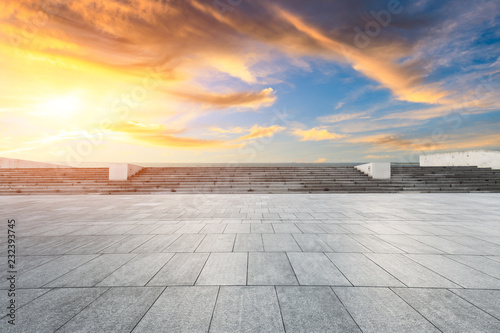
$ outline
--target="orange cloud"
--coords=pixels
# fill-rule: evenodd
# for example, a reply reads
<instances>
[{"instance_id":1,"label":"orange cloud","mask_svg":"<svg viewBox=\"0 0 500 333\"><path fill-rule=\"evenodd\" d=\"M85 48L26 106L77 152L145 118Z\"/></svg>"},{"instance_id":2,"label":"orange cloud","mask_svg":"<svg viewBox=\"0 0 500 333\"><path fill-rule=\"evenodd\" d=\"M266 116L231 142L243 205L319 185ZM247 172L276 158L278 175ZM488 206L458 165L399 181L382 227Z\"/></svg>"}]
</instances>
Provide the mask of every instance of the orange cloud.
<instances>
[{"instance_id":1,"label":"orange cloud","mask_svg":"<svg viewBox=\"0 0 500 333\"><path fill-rule=\"evenodd\" d=\"M339 139L344 137L344 135L337 134L335 133L331 133L324 129L313 128L308 130L297 129L292 133L300 138L300 141L313 141L334 140Z\"/></svg>"},{"instance_id":2,"label":"orange cloud","mask_svg":"<svg viewBox=\"0 0 500 333\"><path fill-rule=\"evenodd\" d=\"M430 141L426 142L415 140L404 139L397 135L383 134L376 134L378 135L367 136L355 138L348 140L348 142L359 144L363 144L378 147L386 151L421 151L436 150L444 148L446 146L442 143L438 143Z\"/></svg>"},{"instance_id":3,"label":"orange cloud","mask_svg":"<svg viewBox=\"0 0 500 333\"><path fill-rule=\"evenodd\" d=\"M172 92L168 92L169 94L194 102L200 103L208 106L220 108L237 107L256 108L268 106L272 105L275 101L276 97L272 88L268 88L257 92L241 92L225 94L205 93Z\"/></svg>"},{"instance_id":4,"label":"orange cloud","mask_svg":"<svg viewBox=\"0 0 500 333\"><path fill-rule=\"evenodd\" d=\"M319 158L313 163L326 163L327 161L327 159L325 158Z\"/></svg>"},{"instance_id":5,"label":"orange cloud","mask_svg":"<svg viewBox=\"0 0 500 333\"><path fill-rule=\"evenodd\" d=\"M236 140L245 140L258 138L263 137L270 137L274 135L276 133L281 131L285 129L286 128L277 125L273 125L269 127L263 127L256 125L253 126L253 127L249 129L250 134L241 137Z\"/></svg>"},{"instance_id":6,"label":"orange cloud","mask_svg":"<svg viewBox=\"0 0 500 333\"><path fill-rule=\"evenodd\" d=\"M352 64L353 68L388 88L396 95L398 99L414 102L429 103L442 103L448 94L435 85L426 85L422 83L422 79L423 75L395 63L391 59L387 59L387 54L400 54L402 50L395 49L394 45L388 45L388 52L379 49L376 54L362 53L359 49L355 48L348 44L328 36L318 29L307 24L299 17L277 7L275 7L280 16L290 23L299 31L303 33L308 37L313 40L325 50L329 51L331 56L337 57L342 56L346 60ZM315 51L309 50L310 54Z\"/></svg>"},{"instance_id":7,"label":"orange cloud","mask_svg":"<svg viewBox=\"0 0 500 333\"><path fill-rule=\"evenodd\" d=\"M226 145L225 141L215 140L208 140L195 138L175 136L171 134L183 132L183 130L168 130L162 125L157 124L149 125L133 122L123 123L116 124L111 128L115 132L121 132L136 140L153 145L165 147L188 148L234 148L234 146Z\"/></svg>"}]
</instances>

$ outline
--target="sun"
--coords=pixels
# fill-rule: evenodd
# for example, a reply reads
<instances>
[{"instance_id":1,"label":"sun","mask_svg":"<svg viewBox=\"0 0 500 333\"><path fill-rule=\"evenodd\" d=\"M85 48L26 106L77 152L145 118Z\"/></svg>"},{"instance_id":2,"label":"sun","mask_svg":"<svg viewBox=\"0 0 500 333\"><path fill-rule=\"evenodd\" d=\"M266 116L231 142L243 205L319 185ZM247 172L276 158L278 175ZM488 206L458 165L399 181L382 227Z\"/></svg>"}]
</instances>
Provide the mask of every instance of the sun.
<instances>
[{"instance_id":1,"label":"sun","mask_svg":"<svg viewBox=\"0 0 500 333\"><path fill-rule=\"evenodd\" d=\"M45 100L40 106L42 112L48 114L56 116L65 117L69 117L73 116L77 114L83 110L84 103L81 97L75 94L70 94L68 95L53 97Z\"/></svg>"}]
</instances>

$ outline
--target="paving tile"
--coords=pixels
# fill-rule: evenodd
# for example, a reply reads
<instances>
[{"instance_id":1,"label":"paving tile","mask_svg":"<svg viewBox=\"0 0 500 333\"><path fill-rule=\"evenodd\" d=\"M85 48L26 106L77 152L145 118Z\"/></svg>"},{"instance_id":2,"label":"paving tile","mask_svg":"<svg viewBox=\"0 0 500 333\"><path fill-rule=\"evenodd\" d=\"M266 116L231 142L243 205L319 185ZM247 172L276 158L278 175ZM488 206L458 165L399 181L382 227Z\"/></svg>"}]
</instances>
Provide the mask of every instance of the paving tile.
<instances>
[{"instance_id":1,"label":"paving tile","mask_svg":"<svg viewBox=\"0 0 500 333\"><path fill-rule=\"evenodd\" d=\"M15 293L15 299L16 309L18 310L24 306L24 305L28 304L37 298L46 293L50 291L50 289L17 289ZM9 305L10 299L9 292L3 290L0 294L0 304L5 305ZM6 310L0 314L1 325L0 323L0 329L8 319L6 316Z\"/></svg>"},{"instance_id":2,"label":"paving tile","mask_svg":"<svg viewBox=\"0 0 500 333\"><path fill-rule=\"evenodd\" d=\"M62 276L47 284L46 287L90 287L94 286L113 272L136 256L135 254L104 254L82 265Z\"/></svg>"},{"instance_id":3,"label":"paving tile","mask_svg":"<svg viewBox=\"0 0 500 333\"><path fill-rule=\"evenodd\" d=\"M249 253L248 272L248 285L297 285L298 283L295 274L285 253Z\"/></svg>"},{"instance_id":4,"label":"paving tile","mask_svg":"<svg viewBox=\"0 0 500 333\"><path fill-rule=\"evenodd\" d=\"M443 238L468 247L468 248L472 248L482 252L486 254L493 255L500 255L500 245L495 244L472 237L468 236L442 236Z\"/></svg>"},{"instance_id":5,"label":"paving tile","mask_svg":"<svg viewBox=\"0 0 500 333\"><path fill-rule=\"evenodd\" d=\"M183 285L194 285L198 277L208 258L209 254L207 253L176 253L160 271L149 281L148 286L160 286Z\"/></svg>"},{"instance_id":6,"label":"paving tile","mask_svg":"<svg viewBox=\"0 0 500 333\"><path fill-rule=\"evenodd\" d=\"M500 279L495 278L444 256L442 255L423 255L409 254L408 257L426 267L465 288L500 289Z\"/></svg>"},{"instance_id":7,"label":"paving tile","mask_svg":"<svg viewBox=\"0 0 500 333\"><path fill-rule=\"evenodd\" d=\"M205 286L203 287L169 287L164 291L151 308L145 315L133 331L134 333L138 333L142 332L147 333L152 332L159 333L163 332L168 333L174 332L179 333L208 332L209 327L218 292L218 287L212 286Z\"/></svg>"},{"instance_id":8,"label":"paving tile","mask_svg":"<svg viewBox=\"0 0 500 333\"><path fill-rule=\"evenodd\" d=\"M228 234L243 233L250 233L250 224L228 224L224 231L224 233Z\"/></svg>"},{"instance_id":9,"label":"paving tile","mask_svg":"<svg viewBox=\"0 0 500 333\"><path fill-rule=\"evenodd\" d=\"M171 253L151 253L147 254L139 254L134 258L119 268L109 275L98 284L98 286L145 286L160 269L172 258L173 254Z\"/></svg>"},{"instance_id":10,"label":"paving tile","mask_svg":"<svg viewBox=\"0 0 500 333\"><path fill-rule=\"evenodd\" d=\"M97 255L65 255L25 272L20 272L17 282L17 288L39 288L76 268L97 257ZM6 283L2 284L6 286Z\"/></svg>"},{"instance_id":11,"label":"paving tile","mask_svg":"<svg viewBox=\"0 0 500 333\"><path fill-rule=\"evenodd\" d=\"M113 244L100 251L102 253L129 253L149 240L154 236L152 235L131 235L124 239L119 242Z\"/></svg>"},{"instance_id":12,"label":"paving tile","mask_svg":"<svg viewBox=\"0 0 500 333\"><path fill-rule=\"evenodd\" d=\"M181 236L174 234L169 234L163 235L156 235L148 240L144 243L129 253L148 253L161 252L173 242Z\"/></svg>"},{"instance_id":13,"label":"paving tile","mask_svg":"<svg viewBox=\"0 0 500 333\"><path fill-rule=\"evenodd\" d=\"M236 234L207 234L201 243L196 250L196 252L232 252L233 250Z\"/></svg>"},{"instance_id":14,"label":"paving tile","mask_svg":"<svg viewBox=\"0 0 500 333\"><path fill-rule=\"evenodd\" d=\"M226 224L206 224L204 228L203 226L203 230L202 228L199 233L213 233L218 234L223 233L225 228L226 228Z\"/></svg>"},{"instance_id":15,"label":"paving tile","mask_svg":"<svg viewBox=\"0 0 500 333\"><path fill-rule=\"evenodd\" d=\"M407 286L412 287L446 288L458 288L460 286L430 270L407 257L401 254L370 254L365 254L365 255L385 270Z\"/></svg>"},{"instance_id":16,"label":"paving tile","mask_svg":"<svg viewBox=\"0 0 500 333\"><path fill-rule=\"evenodd\" d=\"M336 296L329 287L307 287L280 286L276 287L286 332L293 333L306 333L313 332L317 333L328 332L361 332L356 324Z\"/></svg>"},{"instance_id":17,"label":"paving tile","mask_svg":"<svg viewBox=\"0 0 500 333\"><path fill-rule=\"evenodd\" d=\"M210 329L210 333L225 332L261 332L265 333L284 332L279 305L274 287L268 286L246 286L242 287L228 286L226 287L222 286L220 290L217 300Z\"/></svg>"},{"instance_id":18,"label":"paving tile","mask_svg":"<svg viewBox=\"0 0 500 333\"><path fill-rule=\"evenodd\" d=\"M18 310L16 314L16 323L15 327L11 327L1 326L8 332L38 333L49 332L54 332L72 318L106 291L106 288L63 288L59 289L54 289L44 294Z\"/></svg>"},{"instance_id":19,"label":"paving tile","mask_svg":"<svg viewBox=\"0 0 500 333\"><path fill-rule=\"evenodd\" d=\"M120 235L111 235L109 236L101 236L82 246L76 248L67 252L66 254L97 254L102 250L125 239L128 236Z\"/></svg>"},{"instance_id":20,"label":"paving tile","mask_svg":"<svg viewBox=\"0 0 500 333\"><path fill-rule=\"evenodd\" d=\"M157 229L154 230L154 234L173 234L179 229L183 226L183 225L179 223L174 223L176 224L164 224L160 225Z\"/></svg>"},{"instance_id":21,"label":"paving tile","mask_svg":"<svg viewBox=\"0 0 500 333\"><path fill-rule=\"evenodd\" d=\"M403 253L402 250L392 245L373 235L348 235L352 238L367 248L371 251L377 253Z\"/></svg>"},{"instance_id":22,"label":"paving tile","mask_svg":"<svg viewBox=\"0 0 500 333\"><path fill-rule=\"evenodd\" d=\"M342 224L337 226L343 230L345 231L343 232L339 232L337 233L342 233L361 234L372 234L376 233L372 230L364 227L363 225L359 224Z\"/></svg>"},{"instance_id":23,"label":"paving tile","mask_svg":"<svg viewBox=\"0 0 500 333\"><path fill-rule=\"evenodd\" d=\"M333 250L315 234L294 234L292 235L296 241L303 252L332 252Z\"/></svg>"},{"instance_id":24,"label":"paving tile","mask_svg":"<svg viewBox=\"0 0 500 333\"><path fill-rule=\"evenodd\" d=\"M262 236L261 234L237 234L236 237L234 247L234 252L247 252L264 251Z\"/></svg>"},{"instance_id":25,"label":"paving tile","mask_svg":"<svg viewBox=\"0 0 500 333\"><path fill-rule=\"evenodd\" d=\"M194 252L207 234L186 234L181 236L171 244L162 251L164 252Z\"/></svg>"},{"instance_id":26,"label":"paving tile","mask_svg":"<svg viewBox=\"0 0 500 333\"><path fill-rule=\"evenodd\" d=\"M247 265L247 253L211 253L196 283L198 285L246 285Z\"/></svg>"},{"instance_id":27,"label":"paving tile","mask_svg":"<svg viewBox=\"0 0 500 333\"><path fill-rule=\"evenodd\" d=\"M500 321L461 298L447 290L397 288L393 290L415 309L439 329L443 332L496 332L500 331Z\"/></svg>"},{"instance_id":28,"label":"paving tile","mask_svg":"<svg viewBox=\"0 0 500 333\"><path fill-rule=\"evenodd\" d=\"M444 252L433 247L429 246L414 239L408 236L404 235L377 235L377 237L398 248L407 253L428 254L444 254Z\"/></svg>"},{"instance_id":29,"label":"paving tile","mask_svg":"<svg viewBox=\"0 0 500 333\"><path fill-rule=\"evenodd\" d=\"M363 332L393 332L397 333L402 332L440 332L435 327L388 288L365 288L361 287L351 288L347 288L333 287L335 293L352 316Z\"/></svg>"},{"instance_id":30,"label":"paving tile","mask_svg":"<svg viewBox=\"0 0 500 333\"><path fill-rule=\"evenodd\" d=\"M274 233L274 230L272 225L270 224L251 224L251 233Z\"/></svg>"},{"instance_id":31,"label":"paving tile","mask_svg":"<svg viewBox=\"0 0 500 333\"><path fill-rule=\"evenodd\" d=\"M463 298L469 302L473 304L482 310L493 316L500 321L500 290L488 290L466 289L451 289L450 291Z\"/></svg>"},{"instance_id":32,"label":"paving tile","mask_svg":"<svg viewBox=\"0 0 500 333\"><path fill-rule=\"evenodd\" d=\"M356 253L326 253L327 256L350 282L355 286L391 287L389 286L400 287L405 287L402 283L368 258L364 254Z\"/></svg>"},{"instance_id":33,"label":"paving tile","mask_svg":"<svg viewBox=\"0 0 500 333\"><path fill-rule=\"evenodd\" d=\"M302 285L328 285L347 286L351 286L351 284L323 253L297 253L291 252L287 254L294 271L301 286Z\"/></svg>"},{"instance_id":34,"label":"paving tile","mask_svg":"<svg viewBox=\"0 0 500 333\"><path fill-rule=\"evenodd\" d=\"M265 252L278 252L297 251L301 251L301 250L297 243L291 234L262 234L262 236L264 247Z\"/></svg>"},{"instance_id":35,"label":"paving tile","mask_svg":"<svg viewBox=\"0 0 500 333\"><path fill-rule=\"evenodd\" d=\"M318 236L335 252L372 252L367 248L347 235L343 234L322 234Z\"/></svg>"},{"instance_id":36,"label":"paving tile","mask_svg":"<svg viewBox=\"0 0 500 333\"><path fill-rule=\"evenodd\" d=\"M200 232L203 228L206 225L201 223L196 223L194 224L184 224L182 227L175 231L176 234L187 234L191 233L196 234Z\"/></svg>"},{"instance_id":37,"label":"paving tile","mask_svg":"<svg viewBox=\"0 0 500 333\"><path fill-rule=\"evenodd\" d=\"M301 233L303 232L292 223L273 223L272 225L275 233L284 233L288 234L295 233Z\"/></svg>"},{"instance_id":38,"label":"paving tile","mask_svg":"<svg viewBox=\"0 0 500 333\"><path fill-rule=\"evenodd\" d=\"M500 278L500 262L493 260L489 257L485 256L475 256L453 255L447 255L448 258L459 262L465 265L475 269L496 278Z\"/></svg>"},{"instance_id":39,"label":"paving tile","mask_svg":"<svg viewBox=\"0 0 500 333\"><path fill-rule=\"evenodd\" d=\"M141 288L137 287L117 287L109 289L96 300L58 330L58 332L76 333L79 332L130 332L136 325L162 292L164 288L154 287Z\"/></svg>"},{"instance_id":40,"label":"paving tile","mask_svg":"<svg viewBox=\"0 0 500 333\"><path fill-rule=\"evenodd\" d=\"M312 234L325 233L326 231L316 224L312 223L311 224L301 223L295 223L296 227L299 228L302 233L307 234Z\"/></svg>"},{"instance_id":41,"label":"paving tile","mask_svg":"<svg viewBox=\"0 0 500 333\"><path fill-rule=\"evenodd\" d=\"M428 245L436 248L444 252L451 254L473 254L484 255L485 253L463 245L453 242L442 237L434 236L421 236L415 235L411 238Z\"/></svg>"}]
</instances>

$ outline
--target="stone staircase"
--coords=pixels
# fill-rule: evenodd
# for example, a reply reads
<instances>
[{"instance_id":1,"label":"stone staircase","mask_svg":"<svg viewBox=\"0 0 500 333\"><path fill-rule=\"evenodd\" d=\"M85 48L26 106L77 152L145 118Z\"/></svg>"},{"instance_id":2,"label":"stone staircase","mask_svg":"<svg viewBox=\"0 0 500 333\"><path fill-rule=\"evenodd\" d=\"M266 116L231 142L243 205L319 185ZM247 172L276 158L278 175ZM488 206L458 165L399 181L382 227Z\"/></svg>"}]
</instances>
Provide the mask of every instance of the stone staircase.
<instances>
[{"instance_id":1,"label":"stone staircase","mask_svg":"<svg viewBox=\"0 0 500 333\"><path fill-rule=\"evenodd\" d=\"M25 169L0 169L0 195L55 194L150 194L173 193L340 193L435 192L500 192L500 170L495 170L472 167L440 167L392 166L392 180L374 180L352 167L306 166L245 166L227 167L218 167L149 167L142 170L127 181L108 181L108 168Z\"/></svg>"}]
</instances>

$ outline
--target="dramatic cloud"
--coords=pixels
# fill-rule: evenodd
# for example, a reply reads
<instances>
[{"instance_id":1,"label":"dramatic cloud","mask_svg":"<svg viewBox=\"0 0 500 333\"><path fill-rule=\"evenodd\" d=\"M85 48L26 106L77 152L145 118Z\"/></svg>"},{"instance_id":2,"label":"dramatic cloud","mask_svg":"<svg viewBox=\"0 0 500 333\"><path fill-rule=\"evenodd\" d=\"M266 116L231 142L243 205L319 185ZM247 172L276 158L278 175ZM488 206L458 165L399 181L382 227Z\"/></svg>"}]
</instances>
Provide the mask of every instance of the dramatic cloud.
<instances>
[{"instance_id":1,"label":"dramatic cloud","mask_svg":"<svg viewBox=\"0 0 500 333\"><path fill-rule=\"evenodd\" d=\"M171 95L183 98L189 101L195 102L212 107L220 108L237 107L256 108L273 105L277 97L273 93L273 88L268 88L258 92L243 92L224 94L218 94L202 93L196 94L185 92L170 92Z\"/></svg>"},{"instance_id":2,"label":"dramatic cloud","mask_svg":"<svg viewBox=\"0 0 500 333\"><path fill-rule=\"evenodd\" d=\"M277 125L273 125L268 127L263 127L256 125L253 126L253 127L249 129L250 133L246 135L239 138L238 140L244 140L253 139L261 137L270 137L274 135L276 133L284 130L286 128Z\"/></svg>"},{"instance_id":3,"label":"dramatic cloud","mask_svg":"<svg viewBox=\"0 0 500 333\"><path fill-rule=\"evenodd\" d=\"M300 141L315 141L332 140L336 140L344 137L343 135L327 132L329 131L325 129L314 128L307 130L300 129L293 130L293 134L299 137L300 137Z\"/></svg>"}]
</instances>

